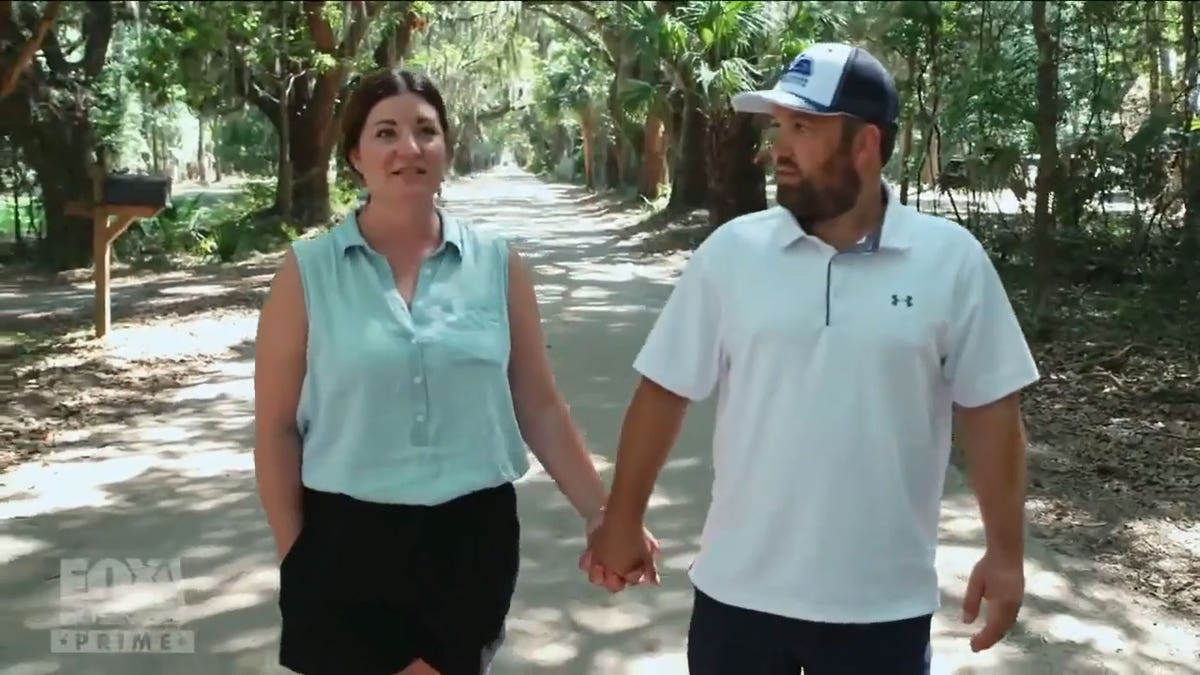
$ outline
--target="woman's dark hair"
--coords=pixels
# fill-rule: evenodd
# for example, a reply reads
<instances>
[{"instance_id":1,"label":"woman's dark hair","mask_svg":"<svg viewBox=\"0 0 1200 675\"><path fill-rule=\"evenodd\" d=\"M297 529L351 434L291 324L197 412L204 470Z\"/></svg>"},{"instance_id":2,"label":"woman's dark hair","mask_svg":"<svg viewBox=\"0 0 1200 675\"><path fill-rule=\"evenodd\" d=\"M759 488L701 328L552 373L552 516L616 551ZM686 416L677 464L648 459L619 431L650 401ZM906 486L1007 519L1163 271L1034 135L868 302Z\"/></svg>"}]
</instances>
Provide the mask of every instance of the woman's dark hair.
<instances>
[{"instance_id":1,"label":"woman's dark hair","mask_svg":"<svg viewBox=\"0 0 1200 675\"><path fill-rule=\"evenodd\" d=\"M371 110L381 101L392 96L410 93L420 96L434 108L446 139L447 155L452 153L451 133L444 101L435 84L426 76L403 69L386 69L366 73L351 84L352 91L342 114L341 156L351 171L357 173L350 161L350 153L356 147Z\"/></svg>"}]
</instances>

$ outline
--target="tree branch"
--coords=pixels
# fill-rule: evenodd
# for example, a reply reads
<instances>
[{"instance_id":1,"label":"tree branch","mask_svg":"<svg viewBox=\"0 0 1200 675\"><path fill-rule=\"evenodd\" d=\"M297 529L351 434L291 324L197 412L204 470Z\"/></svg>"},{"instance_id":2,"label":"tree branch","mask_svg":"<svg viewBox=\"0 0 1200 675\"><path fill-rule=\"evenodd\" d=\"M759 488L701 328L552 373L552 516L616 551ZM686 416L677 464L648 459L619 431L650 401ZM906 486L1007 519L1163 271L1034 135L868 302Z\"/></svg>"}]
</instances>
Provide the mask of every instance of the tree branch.
<instances>
[{"instance_id":1,"label":"tree branch","mask_svg":"<svg viewBox=\"0 0 1200 675\"><path fill-rule=\"evenodd\" d=\"M87 78L93 79L99 76L105 62L114 27L114 13L113 4L109 2L86 3L89 12L83 22L83 32L87 37L84 55L81 64Z\"/></svg>"},{"instance_id":2,"label":"tree branch","mask_svg":"<svg viewBox=\"0 0 1200 675\"><path fill-rule=\"evenodd\" d=\"M332 55L336 53L337 43L331 27L322 14L322 9L325 4L323 0L304 0L303 5L303 11L309 32L318 51Z\"/></svg>"},{"instance_id":3,"label":"tree branch","mask_svg":"<svg viewBox=\"0 0 1200 675\"><path fill-rule=\"evenodd\" d=\"M310 130L315 133L318 146L323 146L334 131L338 120L337 108L338 94L343 88L347 74L346 60L355 56L372 22L382 10L384 3L379 1L365 2L361 0L352 3L351 22L344 42L337 44L330 26L321 14L322 1L306 0L302 5L310 33L319 51L334 56L337 61L333 67L317 75L309 106L303 112Z\"/></svg>"},{"instance_id":4,"label":"tree branch","mask_svg":"<svg viewBox=\"0 0 1200 675\"><path fill-rule=\"evenodd\" d=\"M414 17L412 10L408 7L409 3L405 3L401 20L394 23L386 29L374 52L374 62L378 68L390 68L407 58L410 48Z\"/></svg>"},{"instance_id":5,"label":"tree branch","mask_svg":"<svg viewBox=\"0 0 1200 675\"><path fill-rule=\"evenodd\" d=\"M345 41L339 48L339 55L343 58L352 58L356 56L363 40L371 24L379 15L385 3L378 1L365 2L361 1L352 4L358 8Z\"/></svg>"},{"instance_id":6,"label":"tree branch","mask_svg":"<svg viewBox=\"0 0 1200 675\"><path fill-rule=\"evenodd\" d=\"M506 115L514 109L511 103L507 101L495 108L480 112L475 115L475 121L478 123L486 123L500 118Z\"/></svg>"},{"instance_id":7,"label":"tree branch","mask_svg":"<svg viewBox=\"0 0 1200 675\"><path fill-rule=\"evenodd\" d=\"M77 62L70 62L65 57L55 30L49 30L45 33L42 48L42 53L52 73L65 80L82 67L85 78L94 79L99 76L105 62L114 27L115 19L112 3L107 2L86 3L87 12L82 23L82 33L86 38L83 57Z\"/></svg>"},{"instance_id":8,"label":"tree branch","mask_svg":"<svg viewBox=\"0 0 1200 675\"><path fill-rule=\"evenodd\" d=\"M44 14L39 18L31 36L22 47L16 59L0 76L0 100L14 91L21 76L32 61L34 56L41 47L50 29L54 24L62 4L61 0L56 0L48 3ZM15 35L16 31L12 21L12 0L4 0L0 5L0 34L11 40Z\"/></svg>"},{"instance_id":9,"label":"tree branch","mask_svg":"<svg viewBox=\"0 0 1200 675\"><path fill-rule=\"evenodd\" d=\"M585 14L598 23L599 23L599 17L594 7L591 6L581 0L571 0L567 2L562 3Z\"/></svg>"},{"instance_id":10,"label":"tree branch","mask_svg":"<svg viewBox=\"0 0 1200 675\"><path fill-rule=\"evenodd\" d=\"M278 124L280 100L270 94L267 87L263 86L250 72L245 60L239 52L235 52L236 56L232 59L231 66L237 88L244 93L246 101L258 108L273 125Z\"/></svg>"},{"instance_id":11,"label":"tree branch","mask_svg":"<svg viewBox=\"0 0 1200 675\"><path fill-rule=\"evenodd\" d=\"M550 11L539 5L531 3L524 3L530 11L550 19L581 40L587 46L603 58L608 67L616 67L615 59L606 46L592 35L577 26L561 15Z\"/></svg>"}]
</instances>

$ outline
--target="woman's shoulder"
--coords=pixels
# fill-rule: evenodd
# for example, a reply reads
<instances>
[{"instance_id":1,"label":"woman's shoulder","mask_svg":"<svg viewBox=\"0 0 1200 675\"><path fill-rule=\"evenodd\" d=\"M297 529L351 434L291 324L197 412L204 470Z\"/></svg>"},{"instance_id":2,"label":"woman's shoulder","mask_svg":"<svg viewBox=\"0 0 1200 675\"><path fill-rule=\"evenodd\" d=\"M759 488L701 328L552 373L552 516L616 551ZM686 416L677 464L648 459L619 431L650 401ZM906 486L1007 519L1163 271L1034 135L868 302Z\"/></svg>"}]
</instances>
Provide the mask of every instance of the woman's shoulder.
<instances>
[{"instance_id":1,"label":"woman's shoulder","mask_svg":"<svg viewBox=\"0 0 1200 675\"><path fill-rule=\"evenodd\" d=\"M451 230L445 234L465 254L483 255L490 259L498 253L506 260L511 244L511 238L493 224L482 222L468 215L443 210L443 214Z\"/></svg>"},{"instance_id":2,"label":"woman's shoulder","mask_svg":"<svg viewBox=\"0 0 1200 675\"><path fill-rule=\"evenodd\" d=\"M344 251L346 247L354 243L352 240L357 233L354 213L349 213L344 216L329 227L312 233L308 233L293 240L289 246L300 264L311 263L321 258L327 258L331 253Z\"/></svg>"}]
</instances>

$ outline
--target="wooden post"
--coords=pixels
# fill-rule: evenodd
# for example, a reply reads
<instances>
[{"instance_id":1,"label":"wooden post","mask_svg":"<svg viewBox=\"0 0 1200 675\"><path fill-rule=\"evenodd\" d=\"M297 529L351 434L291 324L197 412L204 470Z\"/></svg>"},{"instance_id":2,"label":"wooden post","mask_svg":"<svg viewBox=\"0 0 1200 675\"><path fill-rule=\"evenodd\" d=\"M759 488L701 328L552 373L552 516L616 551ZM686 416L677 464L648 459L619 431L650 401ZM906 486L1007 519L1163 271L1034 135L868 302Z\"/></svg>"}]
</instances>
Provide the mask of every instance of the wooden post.
<instances>
[{"instance_id":1,"label":"wooden post","mask_svg":"<svg viewBox=\"0 0 1200 675\"><path fill-rule=\"evenodd\" d=\"M108 236L108 214L101 205L93 213L93 245L95 298L94 303L94 325L96 338L105 338L111 327L111 311L110 274L111 248Z\"/></svg>"},{"instance_id":2,"label":"wooden post","mask_svg":"<svg viewBox=\"0 0 1200 675\"><path fill-rule=\"evenodd\" d=\"M137 219L154 217L161 209L150 206L133 206L100 204L90 210L93 230L94 286L95 290L94 325L96 338L105 338L111 329L111 300L110 281L111 251L113 242ZM85 215L87 211L86 205L74 203L68 205L68 213L75 215Z\"/></svg>"},{"instance_id":3,"label":"wooden post","mask_svg":"<svg viewBox=\"0 0 1200 675\"><path fill-rule=\"evenodd\" d=\"M103 147L98 147L96 157L88 156L86 168L92 183L91 198L87 203L73 202L67 204L67 214L90 219L92 224L94 269L93 276L95 292L94 329L97 338L105 338L111 330L111 298L110 283L111 251L113 242L137 219L155 217L167 204L155 197L141 197L155 204L105 204L105 178L107 174L107 159Z\"/></svg>"}]
</instances>

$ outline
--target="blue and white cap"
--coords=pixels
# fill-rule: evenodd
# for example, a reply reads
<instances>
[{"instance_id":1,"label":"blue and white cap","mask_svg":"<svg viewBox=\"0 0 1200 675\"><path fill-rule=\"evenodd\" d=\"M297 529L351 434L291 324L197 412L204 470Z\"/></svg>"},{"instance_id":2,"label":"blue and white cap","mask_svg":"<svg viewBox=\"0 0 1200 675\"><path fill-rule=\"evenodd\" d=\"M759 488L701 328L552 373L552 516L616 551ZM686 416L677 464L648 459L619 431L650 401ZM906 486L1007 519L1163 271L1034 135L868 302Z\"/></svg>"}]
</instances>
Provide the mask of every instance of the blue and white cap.
<instances>
[{"instance_id":1,"label":"blue and white cap","mask_svg":"<svg viewBox=\"0 0 1200 675\"><path fill-rule=\"evenodd\" d=\"M739 112L767 114L776 105L789 109L819 114L837 114L848 115L885 128L895 127L899 113L898 96L893 78L876 58L862 48L840 43L818 43L811 46L793 60L772 89L739 93L732 98L733 108Z\"/></svg>"}]
</instances>

